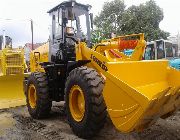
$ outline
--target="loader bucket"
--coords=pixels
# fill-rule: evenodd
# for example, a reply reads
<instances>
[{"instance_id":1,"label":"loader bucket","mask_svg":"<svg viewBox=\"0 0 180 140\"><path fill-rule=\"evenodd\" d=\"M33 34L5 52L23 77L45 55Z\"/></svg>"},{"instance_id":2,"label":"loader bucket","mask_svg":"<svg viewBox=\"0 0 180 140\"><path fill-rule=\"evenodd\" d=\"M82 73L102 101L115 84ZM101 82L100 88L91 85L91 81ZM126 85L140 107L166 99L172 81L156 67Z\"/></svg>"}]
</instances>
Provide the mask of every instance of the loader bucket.
<instances>
[{"instance_id":1,"label":"loader bucket","mask_svg":"<svg viewBox=\"0 0 180 140\"><path fill-rule=\"evenodd\" d=\"M25 96L23 92L23 85L24 75L11 75L7 76L8 75L4 76L0 76L0 109L3 109L13 107L24 105L26 104L25 101Z\"/></svg>"},{"instance_id":2,"label":"loader bucket","mask_svg":"<svg viewBox=\"0 0 180 140\"><path fill-rule=\"evenodd\" d=\"M168 61L164 60L159 60L155 61L133 61L111 62L107 62L108 72L103 73L106 78L105 88L104 86L103 94L108 110L108 112L113 123L117 129L123 132L130 132L136 130L138 131L148 127L156 121L159 117L164 118L169 116L180 108L180 72L168 66Z\"/></svg>"}]
</instances>

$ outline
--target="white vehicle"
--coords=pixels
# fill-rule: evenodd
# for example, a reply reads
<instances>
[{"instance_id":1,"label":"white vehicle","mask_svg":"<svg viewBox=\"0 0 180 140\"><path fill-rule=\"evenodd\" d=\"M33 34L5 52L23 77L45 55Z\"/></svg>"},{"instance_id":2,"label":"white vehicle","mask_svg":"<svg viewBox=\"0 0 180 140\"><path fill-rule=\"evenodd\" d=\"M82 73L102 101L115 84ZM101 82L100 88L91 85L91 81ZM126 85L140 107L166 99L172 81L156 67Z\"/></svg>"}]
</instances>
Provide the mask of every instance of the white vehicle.
<instances>
[{"instance_id":1,"label":"white vehicle","mask_svg":"<svg viewBox=\"0 0 180 140\"><path fill-rule=\"evenodd\" d=\"M176 53L174 47L173 49L173 45L171 41L160 39L162 40L150 41L152 42L147 42L147 45L145 50L144 59L147 60L151 60L164 59L168 59L170 63L171 66L177 69L180 69L180 58L176 57Z\"/></svg>"}]
</instances>

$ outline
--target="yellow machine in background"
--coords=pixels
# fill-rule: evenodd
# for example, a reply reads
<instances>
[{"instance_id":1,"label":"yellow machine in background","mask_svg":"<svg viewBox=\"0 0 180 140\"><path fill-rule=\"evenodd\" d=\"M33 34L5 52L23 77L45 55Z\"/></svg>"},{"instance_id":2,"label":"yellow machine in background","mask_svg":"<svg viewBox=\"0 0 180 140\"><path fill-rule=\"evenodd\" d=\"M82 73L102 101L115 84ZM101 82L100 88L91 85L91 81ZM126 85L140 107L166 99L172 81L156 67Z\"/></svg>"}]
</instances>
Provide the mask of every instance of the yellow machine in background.
<instances>
[{"instance_id":1,"label":"yellow machine in background","mask_svg":"<svg viewBox=\"0 0 180 140\"><path fill-rule=\"evenodd\" d=\"M23 105L25 105L25 97L23 91L24 68L25 69L24 53L23 49L13 48L12 49L12 44L6 39L10 39L7 35L5 38L5 45L2 40L1 43L0 57L0 109L5 108L13 107Z\"/></svg>"},{"instance_id":2,"label":"yellow machine in background","mask_svg":"<svg viewBox=\"0 0 180 140\"><path fill-rule=\"evenodd\" d=\"M124 132L138 131L146 128L152 125L159 118L165 118L170 116L180 108L180 72L170 67L167 60L147 61L142 59L146 45L144 38L144 34L138 34L122 36L102 41L101 43L94 45L91 43L90 32L92 25L92 14L89 14L90 6L81 4L74 1L68 1L60 4L49 11L49 13L52 17L52 31L49 45L43 46L33 51L31 55L31 74L27 80L26 90L27 104L28 110L31 116L36 119L47 117L51 109L52 101L65 101L66 109L66 113L70 126L75 134L82 138L90 138L96 135L104 125L106 120L107 111L114 125L119 131ZM131 56L128 56L123 53L125 49L135 49ZM86 28L81 28L84 22L86 20ZM73 29L76 29L74 33Z\"/></svg>"},{"instance_id":3,"label":"yellow machine in background","mask_svg":"<svg viewBox=\"0 0 180 140\"><path fill-rule=\"evenodd\" d=\"M39 63L44 62L48 62L48 58L49 46L49 42L48 42L44 44L39 47L31 52L30 55L30 71L32 72L39 71L44 72L44 68L43 70L42 68L39 64Z\"/></svg>"}]
</instances>

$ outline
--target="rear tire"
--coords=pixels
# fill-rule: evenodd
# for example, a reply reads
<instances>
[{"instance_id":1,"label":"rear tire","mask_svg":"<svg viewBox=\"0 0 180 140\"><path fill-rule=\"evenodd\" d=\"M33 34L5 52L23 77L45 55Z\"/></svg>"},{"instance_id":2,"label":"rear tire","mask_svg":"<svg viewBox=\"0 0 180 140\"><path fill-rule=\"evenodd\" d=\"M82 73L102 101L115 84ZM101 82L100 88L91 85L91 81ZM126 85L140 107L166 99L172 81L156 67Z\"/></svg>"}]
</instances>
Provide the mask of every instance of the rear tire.
<instances>
[{"instance_id":1,"label":"rear tire","mask_svg":"<svg viewBox=\"0 0 180 140\"><path fill-rule=\"evenodd\" d=\"M70 72L65 85L65 97L66 109L66 113L70 126L75 134L79 137L82 138L90 138L96 135L103 127L105 123L107 114L106 107L102 93L104 86L104 81L102 78L94 69L85 67L78 67ZM85 108L83 118L77 121L71 111L72 106L70 102L71 102L70 97L71 99L71 89L73 89L73 87L80 87L84 96L85 104Z\"/></svg>"},{"instance_id":2,"label":"rear tire","mask_svg":"<svg viewBox=\"0 0 180 140\"><path fill-rule=\"evenodd\" d=\"M51 110L52 102L49 97L48 85L47 78L46 74L44 73L38 72L34 72L36 73L33 73L29 76L27 84L26 96L26 100L29 113L33 118L38 119L44 118L49 116L49 114Z\"/></svg>"}]
</instances>

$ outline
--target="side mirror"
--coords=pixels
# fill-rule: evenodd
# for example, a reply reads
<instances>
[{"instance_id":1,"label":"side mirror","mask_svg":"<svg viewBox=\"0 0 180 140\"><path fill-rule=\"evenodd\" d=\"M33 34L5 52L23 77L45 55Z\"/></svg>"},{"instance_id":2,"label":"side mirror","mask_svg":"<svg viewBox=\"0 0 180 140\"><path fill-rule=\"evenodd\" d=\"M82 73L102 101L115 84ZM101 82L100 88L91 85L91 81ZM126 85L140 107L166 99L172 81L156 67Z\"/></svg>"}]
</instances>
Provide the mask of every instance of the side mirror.
<instances>
[{"instance_id":1,"label":"side mirror","mask_svg":"<svg viewBox=\"0 0 180 140\"><path fill-rule=\"evenodd\" d=\"M90 13L90 15L91 27L93 30L93 13Z\"/></svg>"}]
</instances>

